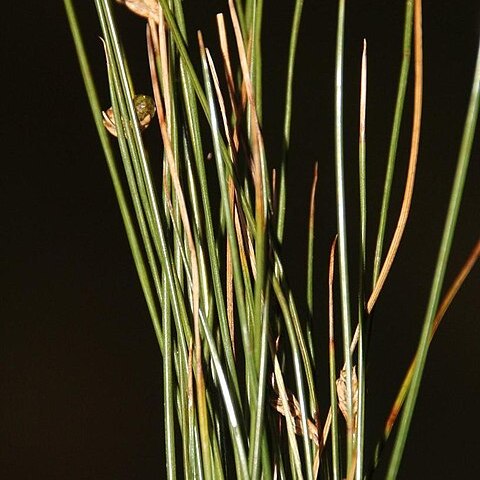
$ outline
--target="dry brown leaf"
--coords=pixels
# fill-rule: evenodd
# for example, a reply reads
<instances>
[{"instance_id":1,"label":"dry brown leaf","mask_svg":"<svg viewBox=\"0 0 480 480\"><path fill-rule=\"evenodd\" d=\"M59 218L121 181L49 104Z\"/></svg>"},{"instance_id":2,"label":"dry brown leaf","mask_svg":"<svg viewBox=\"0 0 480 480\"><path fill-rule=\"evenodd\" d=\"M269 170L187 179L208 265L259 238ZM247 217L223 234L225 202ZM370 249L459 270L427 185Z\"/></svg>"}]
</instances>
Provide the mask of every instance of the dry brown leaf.
<instances>
[{"instance_id":1,"label":"dry brown leaf","mask_svg":"<svg viewBox=\"0 0 480 480\"><path fill-rule=\"evenodd\" d=\"M287 392L289 403L288 407L293 418L295 423L294 427L295 429L295 434L301 436L303 435L302 418L299 402L293 394L292 392L288 391ZM307 418L307 422L308 436L318 447L319 443L318 434L318 430L313 421ZM284 407L282 401L280 397L275 397L277 398L272 398L271 403L272 405L281 415L286 417Z\"/></svg>"},{"instance_id":2,"label":"dry brown leaf","mask_svg":"<svg viewBox=\"0 0 480 480\"><path fill-rule=\"evenodd\" d=\"M346 382L346 371L344 367L340 373L340 377L336 380L338 400L339 407L346 421L348 422L347 407ZM352 405L353 421L354 419L353 425L356 426L356 422L358 409L358 381L356 373L356 369L354 366L352 369L352 392L353 400Z\"/></svg>"},{"instance_id":3,"label":"dry brown leaf","mask_svg":"<svg viewBox=\"0 0 480 480\"><path fill-rule=\"evenodd\" d=\"M138 15L147 19L151 19L158 24L159 14L159 5L157 0L115 0L119 3L124 5L134 13Z\"/></svg>"}]
</instances>

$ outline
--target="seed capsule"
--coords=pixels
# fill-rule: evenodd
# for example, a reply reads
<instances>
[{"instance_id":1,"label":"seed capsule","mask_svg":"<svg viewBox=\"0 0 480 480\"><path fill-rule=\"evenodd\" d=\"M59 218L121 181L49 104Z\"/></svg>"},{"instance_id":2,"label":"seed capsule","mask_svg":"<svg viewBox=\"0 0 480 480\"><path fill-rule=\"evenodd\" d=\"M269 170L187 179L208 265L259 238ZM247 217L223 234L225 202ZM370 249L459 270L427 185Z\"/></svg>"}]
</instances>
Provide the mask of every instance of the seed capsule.
<instances>
[{"instance_id":1,"label":"seed capsule","mask_svg":"<svg viewBox=\"0 0 480 480\"><path fill-rule=\"evenodd\" d=\"M145 130L149 125L155 115L156 110L154 102L152 98L146 95L141 94L134 97L133 101L141 131ZM117 127L116 125L112 107L111 107L105 111L102 111L103 123L105 127L112 135L117 136Z\"/></svg>"}]
</instances>

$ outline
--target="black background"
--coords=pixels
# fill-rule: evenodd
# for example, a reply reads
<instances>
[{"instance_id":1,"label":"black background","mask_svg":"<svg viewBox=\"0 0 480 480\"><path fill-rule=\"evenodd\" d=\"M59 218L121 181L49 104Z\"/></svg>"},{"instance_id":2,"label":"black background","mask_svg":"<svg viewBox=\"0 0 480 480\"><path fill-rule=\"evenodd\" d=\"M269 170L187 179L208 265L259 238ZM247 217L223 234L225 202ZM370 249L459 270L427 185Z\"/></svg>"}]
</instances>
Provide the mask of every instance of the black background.
<instances>
[{"instance_id":1,"label":"black background","mask_svg":"<svg viewBox=\"0 0 480 480\"><path fill-rule=\"evenodd\" d=\"M162 377L161 359L133 266L111 184L95 132L62 2L10 2L3 7L1 36L3 103L1 120L2 170L0 178L1 220L0 474L2 478L151 479L164 477ZM411 215L397 259L376 310L369 379L367 420L370 440L376 439L417 342L425 309L457 157L473 72L480 25L480 7L477 0L424 2L425 83L422 137L417 177ZM320 162L316 242L316 310L320 333L326 323L326 276L329 245L336 231L333 186L333 79L336 2L306 2L299 42L289 184L285 258L288 275L297 294L304 286L307 207L313 162ZM477 266L448 312L431 349L399 478L476 478L480 471L477 456L480 447L478 414L480 339L478 272ZM347 2L345 66L346 159L350 248L355 259L358 216L357 209L356 151L359 71L362 41L366 36L369 49L367 145L370 261L376 228L401 54L404 2ZM266 5L264 43L265 131L270 162L274 165L279 152L283 90L287 36L293 1ZM479 236L479 147L477 134L446 282L450 283ZM78 2L81 23L104 107L110 106L98 26L92 2ZM127 49L138 91L149 91L143 71L146 59L143 21L117 7L121 28L132 37ZM225 2L185 2L191 25L204 31L207 44L215 45L214 12L226 10ZM391 220L386 238L390 238L399 211L408 156L409 127L402 128ZM411 87L405 118L411 118ZM326 350L326 339L319 336L317 340ZM352 283L357 267L351 266Z\"/></svg>"}]
</instances>

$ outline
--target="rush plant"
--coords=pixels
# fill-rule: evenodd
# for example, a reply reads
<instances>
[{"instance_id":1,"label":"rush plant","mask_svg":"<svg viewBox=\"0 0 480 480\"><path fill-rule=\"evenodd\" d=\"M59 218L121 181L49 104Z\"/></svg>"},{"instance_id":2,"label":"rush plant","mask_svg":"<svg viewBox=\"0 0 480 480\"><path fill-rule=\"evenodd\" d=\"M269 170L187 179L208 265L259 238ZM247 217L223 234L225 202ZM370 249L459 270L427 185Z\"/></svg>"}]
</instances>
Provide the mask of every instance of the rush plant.
<instances>
[{"instance_id":1,"label":"rush plant","mask_svg":"<svg viewBox=\"0 0 480 480\"><path fill-rule=\"evenodd\" d=\"M431 340L450 303L480 254L478 241L455 281L440 303L446 269L468 165L478 113L480 94L480 53L477 61L467 116L427 308L418 346L372 459L365 456L366 364L373 312L401 242L410 211L421 132L423 79L422 1L405 1L403 52L382 202L371 278L367 278L366 112L367 106L367 47L364 43L359 89L360 95L358 161L360 228L357 288L354 292L349 281L343 137L345 1L338 0L335 82L331 93L335 103L335 166L336 204L327 207L337 211L337 230L330 252L328 338L315 339L312 324L328 317L314 311L314 228L317 170L313 175L307 246L307 288L303 298L295 298L285 273L283 247L287 208L288 159L296 156L290 145L294 85L294 66L304 1L295 0L291 26L285 87L281 161L273 168L262 130L262 58L272 53L261 49L262 29L269 20L263 17L263 1L225 0L225 13L217 15L219 60L215 60L201 34L189 36L181 0L118 0L122 7L107 0L95 0L102 37L112 107L100 106L71 0L64 0L88 95L139 278L161 352L159 359L163 364L165 433L167 478L237 479L369 478L375 470L387 440L393 444L387 479L397 476ZM136 92L123 45L129 40L119 29L114 17L116 8L127 8L145 22L151 92ZM411 144L403 200L393 236L386 244L385 233L401 122L410 122ZM156 135L164 157L160 177L142 137L146 127ZM323 369L330 375L330 390L321 403L330 405L327 413L319 410L318 372ZM411 121L403 116L408 80L413 78L413 115ZM338 285L340 304L334 311L333 298ZM308 305L306 317L299 315L299 302ZM389 438L398 416L396 438ZM333 281L338 264L338 284ZM322 355L328 349L328 365Z\"/></svg>"}]
</instances>

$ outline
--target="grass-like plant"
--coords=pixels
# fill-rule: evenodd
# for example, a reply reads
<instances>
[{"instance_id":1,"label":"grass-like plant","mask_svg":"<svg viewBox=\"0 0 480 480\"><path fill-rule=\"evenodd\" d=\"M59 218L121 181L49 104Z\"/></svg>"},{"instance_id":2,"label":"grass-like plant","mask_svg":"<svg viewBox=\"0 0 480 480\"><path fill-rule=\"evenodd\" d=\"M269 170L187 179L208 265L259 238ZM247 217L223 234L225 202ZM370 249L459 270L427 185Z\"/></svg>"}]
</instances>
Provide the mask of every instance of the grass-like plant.
<instances>
[{"instance_id":1,"label":"grass-like plant","mask_svg":"<svg viewBox=\"0 0 480 480\"><path fill-rule=\"evenodd\" d=\"M71 0L64 0L92 110L117 197L137 271L161 351L164 373L166 471L168 478L315 479L369 478L374 471L396 420L401 412L387 475L391 480L397 476L431 340L448 306L480 254L479 241L440 305L440 298L474 134L480 99L480 52L477 61L468 111L423 329L416 352L372 458L365 457L366 362L374 308L400 244L411 205L421 127L423 78L421 1L405 1L403 53L374 260L372 279L366 278L366 136L367 49L364 44L360 92L358 164L360 226L357 292L351 292L349 279L343 151L343 69L345 17L345 0L338 1L335 83L335 185L338 234L331 247L329 281L329 338L313 340L313 253L316 171L313 178L308 229L307 291L301 301L308 305L308 317L302 318L284 272L282 252L286 213L288 158L296 155L290 148L295 56L303 2L296 0L291 26L284 104L281 163L273 170L262 135L262 54L261 46L263 1L226 1L227 14L217 16L221 62L215 62L201 35L189 39L181 0L117 0L148 22L146 39L153 98L137 95L122 42L128 42L117 29L111 0L95 0L103 41L112 108L102 113ZM398 140L412 56L414 101L410 154L404 196L395 232L388 246L384 241ZM151 130L157 126L164 159L160 179L144 145L141 132L150 125ZM328 414L319 413L318 369L327 369L331 378ZM335 318L333 300L335 259L338 252L340 316ZM329 347L329 366L320 362L319 344ZM341 328L341 347L336 346L334 328ZM208 162L216 164L216 177L207 174ZM197 69L192 59L200 53L201 65Z\"/></svg>"}]
</instances>

